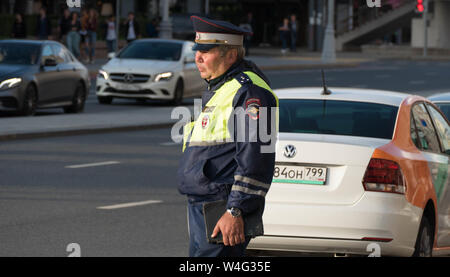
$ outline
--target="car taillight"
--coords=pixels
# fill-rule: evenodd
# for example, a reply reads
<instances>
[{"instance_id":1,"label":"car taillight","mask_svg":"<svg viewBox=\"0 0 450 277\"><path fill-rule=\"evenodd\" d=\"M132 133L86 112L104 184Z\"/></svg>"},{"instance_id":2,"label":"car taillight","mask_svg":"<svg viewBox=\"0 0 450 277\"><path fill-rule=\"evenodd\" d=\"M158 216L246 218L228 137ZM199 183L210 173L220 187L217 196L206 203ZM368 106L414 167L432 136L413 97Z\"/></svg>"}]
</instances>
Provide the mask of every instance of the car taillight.
<instances>
[{"instance_id":1,"label":"car taillight","mask_svg":"<svg viewBox=\"0 0 450 277\"><path fill-rule=\"evenodd\" d=\"M403 194L405 193L405 187L403 175L399 165L396 162L389 160L372 158L369 163L367 168L362 182L365 190L368 191L373 191L394 193Z\"/></svg>"}]
</instances>

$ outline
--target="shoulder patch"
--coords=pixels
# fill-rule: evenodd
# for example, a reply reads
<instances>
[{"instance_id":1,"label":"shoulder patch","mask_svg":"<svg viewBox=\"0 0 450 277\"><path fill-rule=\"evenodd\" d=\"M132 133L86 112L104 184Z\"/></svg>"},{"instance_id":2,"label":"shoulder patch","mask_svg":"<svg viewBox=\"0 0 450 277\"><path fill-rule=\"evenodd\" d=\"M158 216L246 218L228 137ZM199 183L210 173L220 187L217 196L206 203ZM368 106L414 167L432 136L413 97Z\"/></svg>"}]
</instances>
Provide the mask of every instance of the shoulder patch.
<instances>
[{"instance_id":1,"label":"shoulder patch","mask_svg":"<svg viewBox=\"0 0 450 277\"><path fill-rule=\"evenodd\" d=\"M243 73L238 74L235 78L241 85L243 85L247 83L252 83L252 81L248 75L242 72Z\"/></svg>"},{"instance_id":2,"label":"shoulder patch","mask_svg":"<svg viewBox=\"0 0 450 277\"><path fill-rule=\"evenodd\" d=\"M261 103L260 99L256 98L251 98L247 100L245 104L245 110L247 114L251 119L255 120L259 119L259 109L261 105Z\"/></svg>"}]
</instances>

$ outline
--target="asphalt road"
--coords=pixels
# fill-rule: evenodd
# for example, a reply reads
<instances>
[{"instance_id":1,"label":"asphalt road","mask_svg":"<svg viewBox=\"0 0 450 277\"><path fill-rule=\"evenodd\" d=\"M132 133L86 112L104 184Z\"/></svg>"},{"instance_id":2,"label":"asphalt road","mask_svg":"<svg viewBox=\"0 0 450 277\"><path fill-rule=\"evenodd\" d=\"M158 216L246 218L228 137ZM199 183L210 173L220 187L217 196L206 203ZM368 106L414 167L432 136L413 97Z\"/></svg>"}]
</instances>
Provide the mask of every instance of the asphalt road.
<instances>
[{"instance_id":1,"label":"asphalt road","mask_svg":"<svg viewBox=\"0 0 450 277\"><path fill-rule=\"evenodd\" d=\"M66 252L69 243L77 243L81 249L81 256L187 256L186 200L176 189L175 177L181 146L169 143L170 129L159 130L92 135L3 142L0 146L0 175L2 179L0 189L0 256L69 256L72 252ZM130 204L130 207L113 206L118 204ZM91 163L107 163L95 166ZM99 209L106 206L113 209Z\"/></svg>"},{"instance_id":2,"label":"asphalt road","mask_svg":"<svg viewBox=\"0 0 450 277\"><path fill-rule=\"evenodd\" d=\"M397 60L380 60L378 61L362 63L360 66L353 68L345 68L327 69L325 73L327 86L332 87L347 87L366 88L390 90L427 96L436 93L444 91L450 91L450 81L448 78L448 72L450 72L450 61L419 61ZM269 71L265 72L271 83L273 89L303 86L322 86L322 79L320 70L313 69L307 70L289 70ZM113 105L102 105L98 104L95 94L95 82L94 80L86 104L85 113L95 114L96 113L103 113L111 111L125 111L129 109L150 109L153 107L170 106L162 101L155 101L139 102L135 100L119 99L114 99ZM55 115L63 113L62 109L39 110L37 116ZM0 117L16 116L15 114L0 112ZM193 105L193 99L186 99L183 105Z\"/></svg>"},{"instance_id":3,"label":"asphalt road","mask_svg":"<svg viewBox=\"0 0 450 277\"><path fill-rule=\"evenodd\" d=\"M0 174L1 178L0 195L0 256L67 256L73 254L72 250L67 251L68 244L75 243L80 246L81 256L186 256L188 252L185 198L177 193L175 177L182 146L171 143L169 129L156 130L25 140L4 142L0 144ZM425 96L441 91L450 91L450 82L448 78L450 62L402 61L379 61L363 64L357 68L330 69L325 72L328 86L385 89L419 94ZM266 71L273 88L304 86L318 86L322 84L320 70ZM166 104L154 102L138 103L133 100L117 100L111 105L99 105L92 89L86 105L86 113L105 113L117 110L149 109ZM40 111L37 116L56 116L62 113L62 109ZM184 105L192 105L193 99L186 99ZM9 113L0 116L14 116Z\"/></svg>"}]
</instances>

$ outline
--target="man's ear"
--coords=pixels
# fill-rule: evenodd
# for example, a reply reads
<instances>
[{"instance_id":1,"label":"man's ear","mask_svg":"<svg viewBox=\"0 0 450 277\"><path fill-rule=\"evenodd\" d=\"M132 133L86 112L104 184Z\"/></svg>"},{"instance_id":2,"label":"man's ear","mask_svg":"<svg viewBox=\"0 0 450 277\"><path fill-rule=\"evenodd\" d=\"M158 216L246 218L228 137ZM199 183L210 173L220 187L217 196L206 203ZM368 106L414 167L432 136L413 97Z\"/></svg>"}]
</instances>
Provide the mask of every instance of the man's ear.
<instances>
[{"instance_id":1,"label":"man's ear","mask_svg":"<svg viewBox=\"0 0 450 277\"><path fill-rule=\"evenodd\" d=\"M238 53L237 50L238 49L231 49L231 50L227 52L227 58L228 60L232 65L235 61L236 63Z\"/></svg>"}]
</instances>

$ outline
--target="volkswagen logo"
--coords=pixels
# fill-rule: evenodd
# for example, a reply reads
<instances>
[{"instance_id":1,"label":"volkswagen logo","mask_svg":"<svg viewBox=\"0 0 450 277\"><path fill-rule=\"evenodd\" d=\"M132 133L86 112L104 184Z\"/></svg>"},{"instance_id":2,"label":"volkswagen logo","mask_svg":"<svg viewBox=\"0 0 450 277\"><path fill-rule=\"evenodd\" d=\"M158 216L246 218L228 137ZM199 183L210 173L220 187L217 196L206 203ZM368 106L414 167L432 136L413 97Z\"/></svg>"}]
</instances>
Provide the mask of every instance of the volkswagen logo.
<instances>
[{"instance_id":1,"label":"volkswagen logo","mask_svg":"<svg viewBox=\"0 0 450 277\"><path fill-rule=\"evenodd\" d=\"M296 154L297 151L296 150L295 146L291 145L286 145L284 148L284 156L288 158L293 158Z\"/></svg>"},{"instance_id":2,"label":"volkswagen logo","mask_svg":"<svg viewBox=\"0 0 450 277\"><path fill-rule=\"evenodd\" d=\"M131 74L125 74L124 77L124 81L127 83L132 83L134 80L134 76Z\"/></svg>"}]
</instances>

